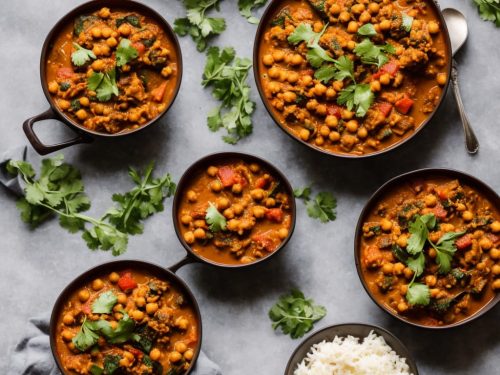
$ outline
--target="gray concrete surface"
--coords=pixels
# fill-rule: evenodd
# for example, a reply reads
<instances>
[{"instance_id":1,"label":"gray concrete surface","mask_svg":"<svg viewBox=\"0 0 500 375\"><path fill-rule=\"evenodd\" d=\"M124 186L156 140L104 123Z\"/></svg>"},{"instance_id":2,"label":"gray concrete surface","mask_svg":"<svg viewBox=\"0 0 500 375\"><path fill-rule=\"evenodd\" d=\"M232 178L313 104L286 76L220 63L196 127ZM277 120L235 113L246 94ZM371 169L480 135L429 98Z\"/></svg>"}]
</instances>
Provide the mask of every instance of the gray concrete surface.
<instances>
[{"instance_id":1,"label":"gray concrete surface","mask_svg":"<svg viewBox=\"0 0 500 375\"><path fill-rule=\"evenodd\" d=\"M299 201L297 229L286 250L271 262L251 270L226 272L200 265L188 265L178 273L191 287L199 301L204 319L203 349L229 375L275 375L283 373L288 358L299 342L272 331L267 312L278 296L294 285L328 308L328 314L315 328L343 322L368 322L386 327L403 340L415 357L422 374L498 374L500 352L498 307L480 320L459 329L440 332L430 332L409 327L382 313L361 287L354 266L352 245L354 226L365 201L380 184L397 174L423 167L450 167L469 172L485 181L498 191L500 187L500 176L498 143L500 139L500 76L498 72L500 29L480 20L471 0L442 0L442 6L456 6L467 14L471 31L470 40L458 57L464 102L481 144L480 153L473 158L466 154L458 114L450 92L437 116L419 136L403 147L384 156L369 160L351 162L322 156L289 139L275 126L265 110L254 87L252 96L259 106L254 117L254 134L234 147L221 142L220 135L210 133L205 124L205 115L216 103L200 85L204 56L198 53L190 39L181 38L185 67L185 75L180 94L171 110L161 123L136 137L64 150L65 157L82 171L88 193L94 203L91 214L100 215L111 203L111 192L127 190L131 185L126 172L128 164L143 168L151 159L156 161L159 172L170 171L177 179L194 160L208 153L225 150L247 151L266 157L284 171L295 187L312 183L316 189L333 191L338 198L338 220L322 226L308 217ZM50 221L32 232L20 221L13 197L1 190L0 195L0 275L3 296L1 305L0 373L17 341L28 323L28 317L50 310L55 299L64 286L78 274L90 267L113 258L110 253L89 251L79 236L70 234L60 228L56 221ZM1 122L0 151L26 142L21 126L23 119L45 110L48 106L39 84L39 54L45 36L56 21L81 1L74 0L17 0L2 2L0 21L2 59L0 103ZM147 221L144 235L133 237L124 258L142 259L165 265L171 265L185 255L174 234L171 216L171 201L167 201L165 212ZM241 56L251 57L255 28L237 14L236 1L225 0L222 5L222 14L228 21L228 29L216 42L219 46L233 45ZM171 22L183 12L179 1L144 0ZM69 136L68 130L47 121L39 126L45 140L54 140Z\"/></svg>"}]
</instances>

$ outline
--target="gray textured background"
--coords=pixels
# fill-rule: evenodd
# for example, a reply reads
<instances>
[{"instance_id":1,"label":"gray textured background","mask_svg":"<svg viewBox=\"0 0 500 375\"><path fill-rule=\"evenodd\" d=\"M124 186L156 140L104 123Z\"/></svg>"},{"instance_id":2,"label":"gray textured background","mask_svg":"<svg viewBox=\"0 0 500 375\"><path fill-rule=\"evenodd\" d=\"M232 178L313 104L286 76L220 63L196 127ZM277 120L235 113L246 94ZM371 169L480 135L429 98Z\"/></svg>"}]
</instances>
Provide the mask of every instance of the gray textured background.
<instances>
[{"instance_id":1,"label":"gray textured background","mask_svg":"<svg viewBox=\"0 0 500 375\"><path fill-rule=\"evenodd\" d=\"M345 322L368 322L386 327L403 340L415 357L422 374L497 374L500 355L498 308L472 324L450 331L430 332L409 327L387 316L369 299L358 280L353 261L353 229L365 201L380 184L397 174L423 167L449 167L463 170L483 179L498 191L500 187L499 151L500 123L498 116L500 92L500 77L498 71L500 29L480 20L471 0L442 0L442 7L455 5L468 16L471 33L467 46L458 56L464 102L481 143L480 153L474 157L466 155L458 115L450 92L437 116L418 137L403 147L384 156L362 161L344 161L320 155L291 140L276 127L265 110L254 87L252 96L259 106L254 116L254 134L234 147L221 142L220 134L211 134L205 124L205 115L216 103L200 85L204 56L197 53L190 38L182 38L185 74L180 93L174 105L161 123L134 137L72 148L63 152L67 159L81 169L93 207L90 214L99 215L111 204L111 192L128 190L131 186L126 171L128 165L143 167L151 160L156 160L159 172L169 171L178 179L186 168L199 157L215 151L232 150L248 151L266 157L285 172L295 187L312 183L316 189L334 191L339 203L337 221L322 225L306 216L302 203L298 202L298 218L296 231L286 250L271 262L250 270L230 272L199 265L188 265L179 272L198 298L204 319L203 349L229 375L274 375L282 373L292 350L300 343L271 330L267 312L278 296L293 286L299 286L306 294L327 307L329 313L315 328ZM13 197L2 190L0 194L1 257L0 268L3 296L1 305L0 374L14 346L26 328L28 317L50 310L55 299L64 286L78 274L90 267L113 258L108 252L91 253L78 235L68 234L54 220L31 232L20 220ZM0 103L1 121L0 152L26 142L21 126L24 119L45 110L48 106L39 84L39 55L45 36L56 21L81 1L74 0L4 0L0 20L2 58ZM164 212L147 221L144 235L131 238L129 250L122 258L141 259L169 266L183 257L184 253L174 234L171 216L171 200ZM235 1L225 0L222 6L222 14L228 21L228 29L216 42L219 46L233 45L241 56L251 57L255 28L238 15ZM144 0L171 22L183 13L179 0ZM44 141L56 140L71 135L68 131L52 122L39 125Z\"/></svg>"}]
</instances>

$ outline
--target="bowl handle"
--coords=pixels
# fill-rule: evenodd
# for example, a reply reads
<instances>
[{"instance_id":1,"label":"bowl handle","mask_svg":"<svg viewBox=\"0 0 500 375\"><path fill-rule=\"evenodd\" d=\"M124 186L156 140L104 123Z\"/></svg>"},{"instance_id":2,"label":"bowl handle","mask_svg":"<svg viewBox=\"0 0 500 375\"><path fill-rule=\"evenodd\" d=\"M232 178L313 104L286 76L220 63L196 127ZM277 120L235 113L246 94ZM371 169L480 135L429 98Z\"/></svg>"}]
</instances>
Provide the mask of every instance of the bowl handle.
<instances>
[{"instance_id":1,"label":"bowl handle","mask_svg":"<svg viewBox=\"0 0 500 375\"><path fill-rule=\"evenodd\" d=\"M58 117L54 111L50 107L48 110L40 114L30 118L26 120L23 124L23 129L29 141L35 150L41 155L45 155L65 148L74 145L84 143L89 143L93 141L93 138L88 135L82 133L78 133L77 132L78 136L72 139L58 144L52 145L46 145L42 143L34 131L33 127L36 122L49 119L58 119Z\"/></svg>"},{"instance_id":2,"label":"bowl handle","mask_svg":"<svg viewBox=\"0 0 500 375\"><path fill-rule=\"evenodd\" d=\"M197 263L198 261L196 258L189 254L188 253L185 257L178 262L168 268L171 272L176 273L178 270L179 269L185 265L193 263Z\"/></svg>"}]
</instances>

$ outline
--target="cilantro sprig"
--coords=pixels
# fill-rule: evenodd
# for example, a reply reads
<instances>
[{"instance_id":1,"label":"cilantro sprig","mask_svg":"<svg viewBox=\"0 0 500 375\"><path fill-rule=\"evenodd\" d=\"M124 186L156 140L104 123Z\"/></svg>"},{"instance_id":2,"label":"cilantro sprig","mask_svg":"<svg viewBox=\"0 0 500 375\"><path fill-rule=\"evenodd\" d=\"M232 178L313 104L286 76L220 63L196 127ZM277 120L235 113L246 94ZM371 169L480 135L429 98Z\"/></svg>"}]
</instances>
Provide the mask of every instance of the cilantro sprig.
<instances>
[{"instance_id":1,"label":"cilantro sprig","mask_svg":"<svg viewBox=\"0 0 500 375\"><path fill-rule=\"evenodd\" d=\"M307 23L303 23L296 27L293 33L289 35L288 40L291 43L295 45L304 42L307 44L308 50L306 57L309 62L314 68L318 68L325 62L336 62L336 60L329 56L326 50L323 49L319 44L319 40L326 30L328 23L324 26L320 33L313 32L311 25Z\"/></svg>"},{"instance_id":2,"label":"cilantro sprig","mask_svg":"<svg viewBox=\"0 0 500 375\"><path fill-rule=\"evenodd\" d=\"M331 193L327 192L321 192L316 195L314 199L311 199L311 194L312 192L311 187L305 187L303 188L295 189L294 192L295 197L302 199L306 203L306 207L308 215L312 218L319 219L322 223L326 223L330 221L334 221L336 218L336 210L337 202L335 197Z\"/></svg>"},{"instance_id":3,"label":"cilantro sprig","mask_svg":"<svg viewBox=\"0 0 500 375\"><path fill-rule=\"evenodd\" d=\"M116 66L120 67L128 63L134 59L138 57L138 50L132 46L130 39L122 38L120 42L117 47L116 54Z\"/></svg>"},{"instance_id":4,"label":"cilantro sprig","mask_svg":"<svg viewBox=\"0 0 500 375\"><path fill-rule=\"evenodd\" d=\"M226 219L218 210L215 205L211 202L209 202L209 206L206 211L206 218L205 216L206 221L209 225L209 229L213 232L217 232L222 231L226 229L227 220Z\"/></svg>"},{"instance_id":5,"label":"cilantro sprig","mask_svg":"<svg viewBox=\"0 0 500 375\"><path fill-rule=\"evenodd\" d=\"M92 59L96 59L96 55L90 50L84 48L76 43L73 43L75 50L71 55L71 59L74 65L77 66L82 66L86 63L90 61Z\"/></svg>"},{"instance_id":6,"label":"cilantro sprig","mask_svg":"<svg viewBox=\"0 0 500 375\"><path fill-rule=\"evenodd\" d=\"M497 27L500 27L500 0L473 0L477 7L480 17L484 20L494 22Z\"/></svg>"},{"instance_id":7,"label":"cilantro sprig","mask_svg":"<svg viewBox=\"0 0 500 375\"><path fill-rule=\"evenodd\" d=\"M226 21L222 18L207 17L206 13L212 9L219 10L219 6L220 0L182 0L187 11L187 17L183 18L179 18L174 21L174 29L177 34L181 36L190 35L196 45L198 51L202 52L207 48L209 39L214 36L222 33L226 28Z\"/></svg>"},{"instance_id":8,"label":"cilantro sprig","mask_svg":"<svg viewBox=\"0 0 500 375\"><path fill-rule=\"evenodd\" d=\"M364 40L357 44L354 50L355 54L360 58L362 63L370 65L375 65L379 68L385 64L389 61L388 54L395 54L396 52L395 47L388 43L384 45L380 46L375 45L369 38L365 38Z\"/></svg>"},{"instance_id":9,"label":"cilantro sprig","mask_svg":"<svg viewBox=\"0 0 500 375\"><path fill-rule=\"evenodd\" d=\"M116 72L115 68L114 68L104 73L100 72L93 72L91 76L87 79L87 85L88 89L96 92L96 96L99 101L104 102L109 101L113 95L118 96L119 94L119 90L116 81Z\"/></svg>"},{"instance_id":10,"label":"cilantro sprig","mask_svg":"<svg viewBox=\"0 0 500 375\"><path fill-rule=\"evenodd\" d=\"M238 0L238 7L241 15L245 17L249 23L255 24L259 22L259 19L255 17L252 15L252 11L257 8L261 7L266 4L267 0Z\"/></svg>"},{"instance_id":11,"label":"cilantro sprig","mask_svg":"<svg viewBox=\"0 0 500 375\"><path fill-rule=\"evenodd\" d=\"M202 83L203 87L212 86L212 95L223 103L209 112L207 119L207 124L210 130L215 132L223 127L227 130L228 135L223 137L224 141L230 144L235 144L242 138L251 134L253 129L251 116L255 109L255 104L250 98L250 87L248 83L248 73L253 63L248 59L237 58L233 48L227 47L221 50L217 47L211 47L207 52L207 58L204 70ZM224 109L228 110L223 113Z\"/></svg>"},{"instance_id":12,"label":"cilantro sprig","mask_svg":"<svg viewBox=\"0 0 500 375\"><path fill-rule=\"evenodd\" d=\"M136 171L131 169L129 173L133 181L136 185L131 191L124 194L114 194L113 199L118 205L110 209L100 218L95 218L82 214L91 207L90 201L84 191L84 187L80 173L76 168L64 162L63 156L59 155L52 158L43 160L38 179L32 165L24 161L8 161L7 170L14 175L19 174L25 183L24 194L18 201L17 206L21 213L22 220L35 228L51 216L58 215L60 225L71 233L83 232L82 237L90 249L112 250L113 255L120 255L126 251L128 242L128 234L132 235L142 233L143 227L142 221L151 215L163 210L163 200L174 192L175 186L169 174L159 178L152 178L153 164L148 165L143 177Z\"/></svg>"},{"instance_id":13,"label":"cilantro sprig","mask_svg":"<svg viewBox=\"0 0 500 375\"><path fill-rule=\"evenodd\" d=\"M92 313L97 314L107 314L111 313L113 307L117 302L117 297L112 291L108 291L99 295L99 297L93 302L92 307Z\"/></svg>"},{"instance_id":14,"label":"cilantro sprig","mask_svg":"<svg viewBox=\"0 0 500 375\"><path fill-rule=\"evenodd\" d=\"M275 331L279 327L283 333L289 335L294 339L301 337L312 329L314 324L325 316L327 312L325 307L315 304L314 300L305 298L304 294L299 289L293 289L290 294L281 296L276 304L269 310L269 316L272 321L272 326Z\"/></svg>"}]
</instances>

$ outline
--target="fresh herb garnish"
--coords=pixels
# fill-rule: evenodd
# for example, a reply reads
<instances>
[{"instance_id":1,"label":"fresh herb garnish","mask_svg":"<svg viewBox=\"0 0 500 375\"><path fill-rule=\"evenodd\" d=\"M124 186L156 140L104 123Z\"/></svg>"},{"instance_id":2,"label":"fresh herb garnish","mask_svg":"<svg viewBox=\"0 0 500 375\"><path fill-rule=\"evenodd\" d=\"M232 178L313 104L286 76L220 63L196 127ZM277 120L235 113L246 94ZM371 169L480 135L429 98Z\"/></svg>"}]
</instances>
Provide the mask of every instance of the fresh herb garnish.
<instances>
[{"instance_id":1,"label":"fresh herb garnish","mask_svg":"<svg viewBox=\"0 0 500 375\"><path fill-rule=\"evenodd\" d=\"M406 298L408 302L412 305L428 305L430 302L430 292L428 286L420 283L415 283L412 281L409 286L406 294Z\"/></svg>"},{"instance_id":2,"label":"fresh herb garnish","mask_svg":"<svg viewBox=\"0 0 500 375\"><path fill-rule=\"evenodd\" d=\"M109 354L104 357L104 374L109 375L115 374L113 373L120 368L120 364L119 363L121 359L122 358L118 355L113 355Z\"/></svg>"},{"instance_id":3,"label":"fresh herb garnish","mask_svg":"<svg viewBox=\"0 0 500 375\"><path fill-rule=\"evenodd\" d=\"M118 87L116 83L116 71L114 68L105 73L97 72L93 72L91 76L87 79L87 85L88 89L96 92L97 99L102 102L109 101L113 95L119 96L119 91Z\"/></svg>"},{"instance_id":4,"label":"fresh herb garnish","mask_svg":"<svg viewBox=\"0 0 500 375\"><path fill-rule=\"evenodd\" d=\"M92 366L90 368L90 374L93 375L103 375L104 373L104 369L94 364L92 364Z\"/></svg>"},{"instance_id":5,"label":"fresh herb garnish","mask_svg":"<svg viewBox=\"0 0 500 375\"><path fill-rule=\"evenodd\" d=\"M377 33L373 24L369 23L367 23L359 28L358 30L358 34L363 36L367 36L369 37L377 35Z\"/></svg>"},{"instance_id":6,"label":"fresh herb garnish","mask_svg":"<svg viewBox=\"0 0 500 375\"><path fill-rule=\"evenodd\" d=\"M86 63L90 61L92 59L96 59L96 57L94 53L90 50L86 49L82 47L76 43L73 43L75 50L71 55L71 59L74 65L78 66L82 66Z\"/></svg>"},{"instance_id":7,"label":"fresh herb garnish","mask_svg":"<svg viewBox=\"0 0 500 375\"><path fill-rule=\"evenodd\" d=\"M379 68L388 62L389 60L388 54L395 54L396 52L395 48L391 44L387 43L382 46L378 46L373 43L370 39L366 38L362 42L358 43L354 49L355 54L360 58L363 64L375 65Z\"/></svg>"},{"instance_id":8,"label":"fresh herb garnish","mask_svg":"<svg viewBox=\"0 0 500 375\"><path fill-rule=\"evenodd\" d=\"M116 66L120 67L128 63L134 59L138 57L138 53L137 49L133 47L131 41L123 37L117 47L116 54Z\"/></svg>"},{"instance_id":9,"label":"fresh herb garnish","mask_svg":"<svg viewBox=\"0 0 500 375\"><path fill-rule=\"evenodd\" d=\"M335 62L336 60L329 56L326 50L325 50L319 45L319 41L328 26L328 23L324 26L321 32L317 33L313 31L310 24L303 23L296 27L293 33L289 35L288 40L291 43L295 45L301 42L305 42L308 48L308 53L307 51L306 57L309 62L313 67L318 68L325 62Z\"/></svg>"},{"instance_id":10,"label":"fresh herb garnish","mask_svg":"<svg viewBox=\"0 0 500 375\"><path fill-rule=\"evenodd\" d=\"M265 3L266 5L267 0L238 0L238 7L241 15L243 16L247 19L249 23L255 24L259 22L258 18L257 18L252 15L252 11L257 8L262 7Z\"/></svg>"},{"instance_id":11,"label":"fresh herb garnish","mask_svg":"<svg viewBox=\"0 0 500 375\"><path fill-rule=\"evenodd\" d=\"M117 302L117 296L111 291L103 293L93 302L92 307L92 313L97 314L108 314L112 312L113 307Z\"/></svg>"},{"instance_id":12,"label":"fresh herb garnish","mask_svg":"<svg viewBox=\"0 0 500 375\"><path fill-rule=\"evenodd\" d=\"M483 20L488 21L494 22L497 27L500 27L500 0L474 0L474 3L477 5L480 16Z\"/></svg>"},{"instance_id":13,"label":"fresh herb garnish","mask_svg":"<svg viewBox=\"0 0 500 375\"><path fill-rule=\"evenodd\" d=\"M354 109L356 117L364 117L368 110L375 100L375 96L371 90L370 85L366 84L351 84L341 91L337 99L337 103L341 105L345 105L350 111Z\"/></svg>"},{"instance_id":14,"label":"fresh herb garnish","mask_svg":"<svg viewBox=\"0 0 500 375\"><path fill-rule=\"evenodd\" d=\"M214 232L218 232L226 229L226 223L227 223L226 219L217 209L215 205L211 202L209 202L209 206L206 211L206 215L205 219L209 226L210 231Z\"/></svg>"},{"instance_id":15,"label":"fresh herb garnish","mask_svg":"<svg viewBox=\"0 0 500 375\"><path fill-rule=\"evenodd\" d=\"M223 102L220 106L209 112L207 119L207 125L211 131L216 131L223 127L227 130L228 135L223 137L224 141L230 144L235 144L242 138L252 133L252 123L251 116L255 109L255 104L250 98L250 87L247 81L249 69L253 66L249 59L243 59L236 57L234 49L228 47L221 50L217 47L211 47L207 52L207 61L204 69L202 85L205 87L209 86L213 87L213 96ZM228 109L223 115L222 111L223 108Z\"/></svg>"},{"instance_id":16,"label":"fresh herb garnish","mask_svg":"<svg viewBox=\"0 0 500 375\"><path fill-rule=\"evenodd\" d=\"M409 33L411 30L414 18L410 16L405 13L403 13L402 18L402 23L401 28L407 32Z\"/></svg>"},{"instance_id":17,"label":"fresh herb garnish","mask_svg":"<svg viewBox=\"0 0 500 375\"><path fill-rule=\"evenodd\" d=\"M283 333L289 335L294 339L302 337L313 328L313 324L323 318L326 314L326 309L322 306L316 305L312 299L306 299L303 293L297 289L293 289L290 294L281 296L276 304L269 310L269 318L273 321L272 326L275 331L279 326Z\"/></svg>"},{"instance_id":18,"label":"fresh herb garnish","mask_svg":"<svg viewBox=\"0 0 500 375\"><path fill-rule=\"evenodd\" d=\"M128 240L128 234L135 234L142 233L143 227L141 221L153 214L163 210L163 200L174 192L175 186L169 174L159 178L152 178L153 164L149 165L142 179L139 173L132 169L128 172L137 186L129 192L124 194L114 194L113 199L119 205L107 211L103 217L98 219L81 214L90 208L90 201L84 191L84 187L79 171L71 165L63 162L63 156L59 155L52 158L43 160L38 180L32 165L23 161L8 161L7 170L13 174L20 174L25 183L24 196L18 200L17 206L21 213L22 220L35 228L53 214L58 214L60 225L72 233L83 231L82 237L90 249L112 250L114 255L119 255L126 251ZM91 224L91 229L85 226Z\"/></svg>"},{"instance_id":19,"label":"fresh herb garnish","mask_svg":"<svg viewBox=\"0 0 500 375\"><path fill-rule=\"evenodd\" d=\"M226 28L226 21L222 18L206 17L206 12L213 8L219 11L219 6L220 0L183 0L183 2L187 11L187 17L183 18L179 18L174 21L174 29L177 34L181 36L190 35L194 42L196 43L197 49L200 52L204 51L208 45L208 39L215 35L221 34Z\"/></svg>"},{"instance_id":20,"label":"fresh herb garnish","mask_svg":"<svg viewBox=\"0 0 500 375\"><path fill-rule=\"evenodd\" d=\"M295 197L302 199L306 203L306 207L308 215L312 218L319 219L322 223L326 223L330 221L334 221L336 218L336 211L335 211L337 204L336 199L331 193L327 192L321 192L317 194L315 198L311 200L311 192L312 192L310 187L307 187L299 189L295 189L294 192Z\"/></svg>"},{"instance_id":21,"label":"fresh herb garnish","mask_svg":"<svg viewBox=\"0 0 500 375\"><path fill-rule=\"evenodd\" d=\"M73 337L72 341L75 346L79 351L83 352L91 347L96 344L99 338L99 324L96 324L100 321L95 322L91 321L85 319L79 331L75 337Z\"/></svg>"},{"instance_id":22,"label":"fresh herb garnish","mask_svg":"<svg viewBox=\"0 0 500 375\"><path fill-rule=\"evenodd\" d=\"M332 64L323 64L315 73L315 78L322 81L326 83L333 79L341 81L347 78L354 80L354 65L352 61L346 56L342 56Z\"/></svg>"},{"instance_id":23,"label":"fresh herb garnish","mask_svg":"<svg viewBox=\"0 0 500 375\"><path fill-rule=\"evenodd\" d=\"M140 28L141 26L140 20L138 16L134 15L127 15L127 16L120 18L116 19L116 27L119 28L122 24L127 23L137 28Z\"/></svg>"}]
</instances>

